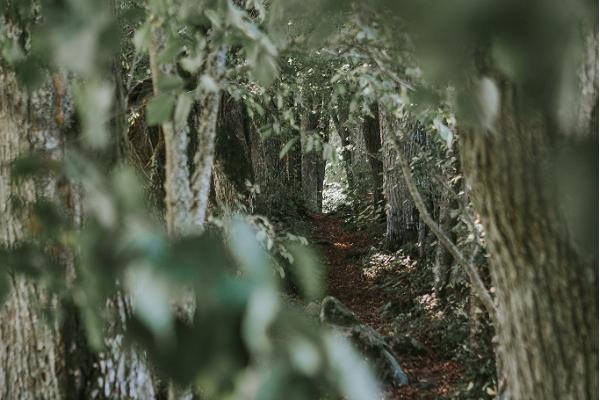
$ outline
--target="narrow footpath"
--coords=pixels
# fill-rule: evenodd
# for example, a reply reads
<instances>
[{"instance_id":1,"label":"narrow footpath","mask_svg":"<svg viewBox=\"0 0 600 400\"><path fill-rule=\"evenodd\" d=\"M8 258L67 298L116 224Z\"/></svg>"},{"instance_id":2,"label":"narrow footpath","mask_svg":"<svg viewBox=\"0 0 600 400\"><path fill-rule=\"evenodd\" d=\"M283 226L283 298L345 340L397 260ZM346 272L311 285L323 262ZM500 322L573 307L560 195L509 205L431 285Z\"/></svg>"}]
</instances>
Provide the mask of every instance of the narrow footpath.
<instances>
[{"instance_id":1,"label":"narrow footpath","mask_svg":"<svg viewBox=\"0 0 600 400\"><path fill-rule=\"evenodd\" d=\"M321 248L327 268L327 294L336 297L355 312L361 320L385 336L385 332L390 332L389 321L384 320L381 310L390 299L378 288L374 278L366 276L360 267L360 258L367 253L374 240L364 232L349 231L344 228L344 222L335 216L324 214L312 214L312 241ZM434 399L447 398L461 381L460 369L454 361L436 358L435 355L415 356L404 357L400 355L401 365L412 381L409 385L386 392L387 399Z\"/></svg>"}]
</instances>

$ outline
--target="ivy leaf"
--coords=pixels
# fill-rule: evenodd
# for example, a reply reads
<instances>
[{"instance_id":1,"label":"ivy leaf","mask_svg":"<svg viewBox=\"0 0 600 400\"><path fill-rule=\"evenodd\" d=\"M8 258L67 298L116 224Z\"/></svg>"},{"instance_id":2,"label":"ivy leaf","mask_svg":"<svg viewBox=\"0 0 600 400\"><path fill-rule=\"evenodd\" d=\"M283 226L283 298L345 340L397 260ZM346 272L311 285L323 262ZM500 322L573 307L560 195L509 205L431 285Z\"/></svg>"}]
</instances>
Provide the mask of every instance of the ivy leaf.
<instances>
[{"instance_id":1,"label":"ivy leaf","mask_svg":"<svg viewBox=\"0 0 600 400\"><path fill-rule=\"evenodd\" d=\"M147 103L146 116L147 124L150 126L155 126L165 122L169 120L173 114L173 110L175 106L175 96L171 94L159 94L159 95L150 100L148 104Z\"/></svg>"}]
</instances>

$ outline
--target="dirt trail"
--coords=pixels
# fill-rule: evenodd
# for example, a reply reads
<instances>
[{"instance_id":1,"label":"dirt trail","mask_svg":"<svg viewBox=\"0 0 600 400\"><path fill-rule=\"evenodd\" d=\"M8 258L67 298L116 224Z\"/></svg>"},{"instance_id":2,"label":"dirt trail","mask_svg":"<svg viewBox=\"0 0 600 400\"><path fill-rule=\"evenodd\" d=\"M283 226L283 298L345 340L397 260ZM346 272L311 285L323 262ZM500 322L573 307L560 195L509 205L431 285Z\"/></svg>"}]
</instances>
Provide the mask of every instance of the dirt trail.
<instances>
[{"instance_id":1,"label":"dirt trail","mask_svg":"<svg viewBox=\"0 0 600 400\"><path fill-rule=\"evenodd\" d=\"M362 321L368 324L381 333L389 332L389 322L384 319L381 312L383 306L389 300L377 286L375 281L364 275L360 267L360 257L366 253L375 240L364 232L349 231L344 228L343 222L334 216L322 214L311 214L313 222L312 235L313 242L320 246L328 268L327 275L327 294L334 296L352 309ZM401 357L401 365L413 382L411 384L386 393L388 399L438 399L447 396L460 381L460 372L456 362L438 358L433 355L426 356Z\"/></svg>"},{"instance_id":2,"label":"dirt trail","mask_svg":"<svg viewBox=\"0 0 600 400\"><path fill-rule=\"evenodd\" d=\"M314 222L313 239L318 243L322 244L322 248L328 267L327 275L328 293L337 298L352 309L364 322L376 328L380 328L381 316L379 312L385 301L375 289L375 283L365 278L356 264L357 258L368 250L371 243L363 233L345 231L341 222L333 217L322 214L316 214L312 216Z\"/></svg>"}]
</instances>

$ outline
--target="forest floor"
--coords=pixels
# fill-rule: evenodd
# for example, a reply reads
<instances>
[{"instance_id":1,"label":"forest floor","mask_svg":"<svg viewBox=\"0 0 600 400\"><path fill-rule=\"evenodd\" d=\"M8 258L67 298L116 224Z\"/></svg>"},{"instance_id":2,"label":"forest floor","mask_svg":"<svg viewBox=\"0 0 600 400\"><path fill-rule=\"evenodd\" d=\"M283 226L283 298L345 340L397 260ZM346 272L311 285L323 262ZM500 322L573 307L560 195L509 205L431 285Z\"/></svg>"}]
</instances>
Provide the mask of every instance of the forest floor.
<instances>
[{"instance_id":1,"label":"forest floor","mask_svg":"<svg viewBox=\"0 0 600 400\"><path fill-rule=\"evenodd\" d=\"M313 242L320 245L328 269L327 276L327 294L336 297L355 312L363 322L371 326L385 337L392 337L394 330L392 319L388 313L382 312L387 304L392 304L397 301L391 293L381 290L381 280L379 275L383 272L377 268L365 268L363 259L375 243L377 236L365 231L357 231L345 226L344 221L335 215L321 214L311 214ZM407 355L399 354L401 366L410 377L411 383L406 386L386 391L388 399L429 399L452 398L459 385L464 384L464 378L461 366L446 355L439 355L430 350L423 355ZM427 328L414 333L427 348L431 338L427 336L436 333Z\"/></svg>"}]
</instances>

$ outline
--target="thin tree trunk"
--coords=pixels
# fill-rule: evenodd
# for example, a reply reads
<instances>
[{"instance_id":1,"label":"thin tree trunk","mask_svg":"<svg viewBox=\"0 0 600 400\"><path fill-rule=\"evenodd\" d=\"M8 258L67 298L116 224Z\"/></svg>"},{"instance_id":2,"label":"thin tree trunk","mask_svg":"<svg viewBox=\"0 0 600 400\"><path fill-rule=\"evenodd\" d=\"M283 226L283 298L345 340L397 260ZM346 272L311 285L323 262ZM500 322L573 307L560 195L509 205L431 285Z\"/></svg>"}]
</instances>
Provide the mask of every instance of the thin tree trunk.
<instances>
[{"instance_id":1,"label":"thin tree trunk","mask_svg":"<svg viewBox=\"0 0 600 400\"><path fill-rule=\"evenodd\" d=\"M411 160L417 149L416 142L421 134L419 127L407 116L400 120L385 112L381 112L381 119L383 150L382 154L384 179L384 191L386 202L386 241L388 248L395 250L404 244L416 241L418 236L418 214L406 184L398 172L398 164L399 150L393 140L398 131L407 132L407 136L402 145L402 156Z\"/></svg>"},{"instance_id":2,"label":"thin tree trunk","mask_svg":"<svg viewBox=\"0 0 600 400\"><path fill-rule=\"evenodd\" d=\"M280 159L279 152L289 138L279 134L272 134L267 137L261 137L259 130L264 121L261 117L255 116L255 118L248 121L249 137L251 152L252 169L254 173L254 183L259 186L261 192L256 194L255 211L271 216L277 214L287 212L291 201L297 196L301 196L300 187L296 170L289 170L294 164L288 159ZM295 161L300 163L300 155L292 149L288 155L292 154L296 155ZM299 170L299 165L295 167Z\"/></svg>"},{"instance_id":3,"label":"thin tree trunk","mask_svg":"<svg viewBox=\"0 0 600 400\"><path fill-rule=\"evenodd\" d=\"M338 112L332 112L332 118L337 132L340 138L342 150L343 165L347 181L349 194L355 194L356 188L354 177L354 172L352 166L352 152L350 148L351 146L351 133L347 125L348 115L348 111L345 107L339 106Z\"/></svg>"},{"instance_id":4,"label":"thin tree trunk","mask_svg":"<svg viewBox=\"0 0 600 400\"><path fill-rule=\"evenodd\" d=\"M215 198L219 207L231 210L235 210L240 204L240 196L247 197L248 191L246 182L254 182L251 155L250 140L243 102L234 99L228 95L224 95L221 100L221 104L218 118L217 127L214 172L214 182Z\"/></svg>"},{"instance_id":5,"label":"thin tree trunk","mask_svg":"<svg viewBox=\"0 0 600 400\"><path fill-rule=\"evenodd\" d=\"M322 193L322 188L324 173L324 163L321 152L317 151L314 145L315 141L313 138L318 128L321 115L320 105L318 110L307 110L302 118L301 125L301 137L302 157L301 161L302 171L302 190L304 203L307 208L314 212L320 212L322 204L319 196L320 190ZM312 141L313 145L309 145Z\"/></svg>"},{"instance_id":6,"label":"thin tree trunk","mask_svg":"<svg viewBox=\"0 0 600 400\"><path fill-rule=\"evenodd\" d=\"M172 234L179 234L188 230L191 224L191 215L192 193L190 186L190 176L187 151L189 143L189 128L187 118L183 121L167 121L161 125L164 140L165 158L165 218L168 232ZM149 53L150 68L152 76L153 90L155 96L160 95L158 84L159 79L162 72L156 60L161 40L161 34L160 29L156 28Z\"/></svg>"},{"instance_id":7,"label":"thin tree trunk","mask_svg":"<svg viewBox=\"0 0 600 400\"><path fill-rule=\"evenodd\" d=\"M198 142L197 149L194 159L194 172L192 177L191 186L193 195L192 216L193 223L197 227L202 228L206 220L214 158L216 129L219 106L221 101L222 92L219 88L216 92L206 91L200 103L200 114L198 117ZM220 82L224 71L227 48L219 45L210 56L206 73L210 75L216 82Z\"/></svg>"},{"instance_id":8,"label":"thin tree trunk","mask_svg":"<svg viewBox=\"0 0 600 400\"><path fill-rule=\"evenodd\" d=\"M379 116L379 110L378 106L375 102L371 109L372 115L366 115L363 120L362 131L367 151L367 156L371 170L372 186L372 203L375 210L380 212L380 215L383 219L385 216L383 196L383 163L381 157L381 149L382 145L381 138Z\"/></svg>"}]
</instances>

